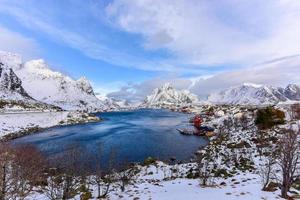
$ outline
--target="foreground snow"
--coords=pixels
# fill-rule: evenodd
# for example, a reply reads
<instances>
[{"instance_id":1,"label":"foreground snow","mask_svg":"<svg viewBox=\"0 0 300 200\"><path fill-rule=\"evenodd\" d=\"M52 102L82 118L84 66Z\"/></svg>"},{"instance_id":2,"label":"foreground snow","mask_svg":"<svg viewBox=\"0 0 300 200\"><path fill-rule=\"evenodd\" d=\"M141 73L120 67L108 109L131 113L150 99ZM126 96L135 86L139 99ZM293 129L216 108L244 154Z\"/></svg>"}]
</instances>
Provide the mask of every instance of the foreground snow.
<instances>
[{"instance_id":1,"label":"foreground snow","mask_svg":"<svg viewBox=\"0 0 300 200\"><path fill-rule=\"evenodd\" d=\"M245 200L274 199L278 198L279 192L267 192L261 191L261 183L259 180L260 178L256 175L249 174L239 175L223 182L227 183L227 186L219 186L217 185L209 187L200 187L199 180L183 179L177 179L170 181L163 181L158 184L144 183L140 184L135 187L131 187L127 192L123 193L114 194L111 199L120 199L121 195L124 199L134 199L134 197L138 197L140 199L154 199L171 200L194 199L202 199L213 200L217 199L228 200L243 199ZM237 181L231 181L233 180L239 180Z\"/></svg>"},{"instance_id":2,"label":"foreground snow","mask_svg":"<svg viewBox=\"0 0 300 200\"><path fill-rule=\"evenodd\" d=\"M201 187L198 179L176 178L172 180L165 180L175 175L171 173L172 169L177 168L181 173L187 170L191 164L174 165L174 166L167 165L161 162L158 162L150 166L140 167L141 168L134 185L128 186L124 192L121 192L117 184L112 185L111 190L107 199L114 200L126 199L145 200L153 199L156 200L180 200L184 199L188 200L192 199L221 200L235 200L239 199L248 200L266 200L283 199L279 197L279 191L273 192L267 192L261 191L261 184L260 177L256 174L245 173L226 179L228 180L220 179L215 181L214 185L206 187ZM42 194L35 193L28 199L33 200L44 200L48 199ZM91 186L93 198L93 200L97 200L97 187ZM73 199L80 200L80 196L78 195Z\"/></svg>"}]
</instances>

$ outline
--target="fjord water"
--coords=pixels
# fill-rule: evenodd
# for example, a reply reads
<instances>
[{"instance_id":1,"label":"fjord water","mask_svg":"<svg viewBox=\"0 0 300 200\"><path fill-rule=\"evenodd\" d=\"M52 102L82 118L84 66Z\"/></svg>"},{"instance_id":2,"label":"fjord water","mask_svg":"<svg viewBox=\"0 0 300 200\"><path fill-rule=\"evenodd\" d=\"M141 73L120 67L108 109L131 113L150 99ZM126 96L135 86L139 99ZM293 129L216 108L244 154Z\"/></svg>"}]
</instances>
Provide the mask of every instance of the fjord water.
<instances>
[{"instance_id":1,"label":"fjord water","mask_svg":"<svg viewBox=\"0 0 300 200\"><path fill-rule=\"evenodd\" d=\"M119 112L110 112L97 114L104 120L100 122L51 128L36 134L19 138L13 141L14 144L30 144L36 146L48 157L54 156L60 154L66 150L70 145L75 144L80 148L86 159L93 156L97 150L101 146L104 163L106 163L108 156L113 148L115 155L115 159L118 164L125 160L129 162L141 162L146 158L150 156L163 160L168 160L175 157L178 161L185 161L189 160L198 148L206 145L208 141L202 137L181 135L176 129L188 126L188 120L191 115L166 110L144 109L139 110Z\"/></svg>"}]
</instances>

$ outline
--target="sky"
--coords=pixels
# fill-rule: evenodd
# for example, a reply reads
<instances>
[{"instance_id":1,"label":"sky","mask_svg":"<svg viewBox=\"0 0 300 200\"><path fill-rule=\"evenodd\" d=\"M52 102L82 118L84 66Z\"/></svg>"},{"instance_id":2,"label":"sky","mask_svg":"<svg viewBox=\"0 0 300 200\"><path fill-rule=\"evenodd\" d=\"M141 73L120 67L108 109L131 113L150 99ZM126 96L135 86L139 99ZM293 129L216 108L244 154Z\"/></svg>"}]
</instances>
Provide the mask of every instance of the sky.
<instances>
[{"instance_id":1,"label":"sky","mask_svg":"<svg viewBox=\"0 0 300 200\"><path fill-rule=\"evenodd\" d=\"M297 75L300 71L300 0L294 0L145 0L0 0L0 50L8 51L21 54L25 60L44 58L54 70L60 71L74 78L85 76L90 80L96 92L112 97L140 100L155 88L160 86L166 82L170 82L177 89L188 89L202 97L210 93L245 82L251 82L261 84L284 85L290 83L300 83L300 79Z\"/></svg>"}]
</instances>

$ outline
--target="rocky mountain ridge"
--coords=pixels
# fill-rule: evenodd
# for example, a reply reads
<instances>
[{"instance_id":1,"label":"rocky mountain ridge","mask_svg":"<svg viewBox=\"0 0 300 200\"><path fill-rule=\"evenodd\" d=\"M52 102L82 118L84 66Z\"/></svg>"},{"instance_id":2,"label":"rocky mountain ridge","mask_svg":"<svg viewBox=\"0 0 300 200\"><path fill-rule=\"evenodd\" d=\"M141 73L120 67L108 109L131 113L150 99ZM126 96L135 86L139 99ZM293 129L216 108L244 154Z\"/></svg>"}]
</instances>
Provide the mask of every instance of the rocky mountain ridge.
<instances>
[{"instance_id":1,"label":"rocky mountain ridge","mask_svg":"<svg viewBox=\"0 0 300 200\"><path fill-rule=\"evenodd\" d=\"M286 88L280 87L268 86L264 85L260 85L248 83L245 83L241 85L229 88L213 94L209 95L208 101L215 104L222 104L245 105L249 105L272 104L276 104L282 102L300 101L300 85L294 84L289 84Z\"/></svg>"},{"instance_id":2,"label":"rocky mountain ridge","mask_svg":"<svg viewBox=\"0 0 300 200\"><path fill-rule=\"evenodd\" d=\"M169 83L165 83L162 87L154 89L151 95L147 96L141 106L144 107L160 107L174 105L174 106L179 105L181 106L186 105L192 104L198 102L198 100L197 96L191 93L187 90L180 90L174 89Z\"/></svg>"},{"instance_id":3,"label":"rocky mountain ridge","mask_svg":"<svg viewBox=\"0 0 300 200\"><path fill-rule=\"evenodd\" d=\"M0 61L12 69L22 82L22 86L29 96L41 102L42 102L60 107L65 110L78 110L92 112L96 112L106 110L111 108L95 96L93 89L89 81L84 77L82 77L77 80L72 79L72 78L54 70L50 69L49 65L42 59L28 61L24 63L19 55L1 51L0 54Z\"/></svg>"}]
</instances>

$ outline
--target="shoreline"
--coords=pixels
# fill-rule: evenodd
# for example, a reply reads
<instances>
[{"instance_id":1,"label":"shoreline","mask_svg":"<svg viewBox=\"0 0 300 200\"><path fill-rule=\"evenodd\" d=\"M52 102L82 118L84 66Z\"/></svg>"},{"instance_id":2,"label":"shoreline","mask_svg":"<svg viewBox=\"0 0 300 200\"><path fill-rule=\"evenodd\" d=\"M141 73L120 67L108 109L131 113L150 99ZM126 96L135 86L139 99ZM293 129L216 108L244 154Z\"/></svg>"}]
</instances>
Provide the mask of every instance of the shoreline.
<instances>
[{"instance_id":1,"label":"shoreline","mask_svg":"<svg viewBox=\"0 0 300 200\"><path fill-rule=\"evenodd\" d=\"M28 123L23 127L9 127L12 129L19 129L17 130L6 133L4 132L9 130L8 129L2 127L3 135L0 136L0 142L8 142L15 139L30 135L37 134L39 132L53 128L67 126L77 125L90 123L94 123L102 121L103 119L94 115L94 114L87 113L83 113L76 111L64 111L60 112L43 112L21 113L4 113L0 115L0 117L8 116L12 117L12 120L17 120L13 117L18 118L17 114L18 115L29 115L27 114L36 115L49 115L54 114L61 115L60 118L50 124L50 125L46 124L42 124L42 120L40 124L36 123L37 124ZM44 116L40 119L44 120L47 120L47 116ZM3 123L5 127L5 125L7 124Z\"/></svg>"},{"instance_id":2,"label":"shoreline","mask_svg":"<svg viewBox=\"0 0 300 200\"><path fill-rule=\"evenodd\" d=\"M0 138L0 142L7 142L20 138L31 135L39 134L39 132L40 132L54 128L70 126L80 125L84 124L95 123L103 121L101 118L99 121L93 121L83 122L71 124L64 124L60 125L60 124L48 127L44 127L44 128L36 126L34 127L30 127L23 130L11 133L8 134L3 136Z\"/></svg>"}]
</instances>

